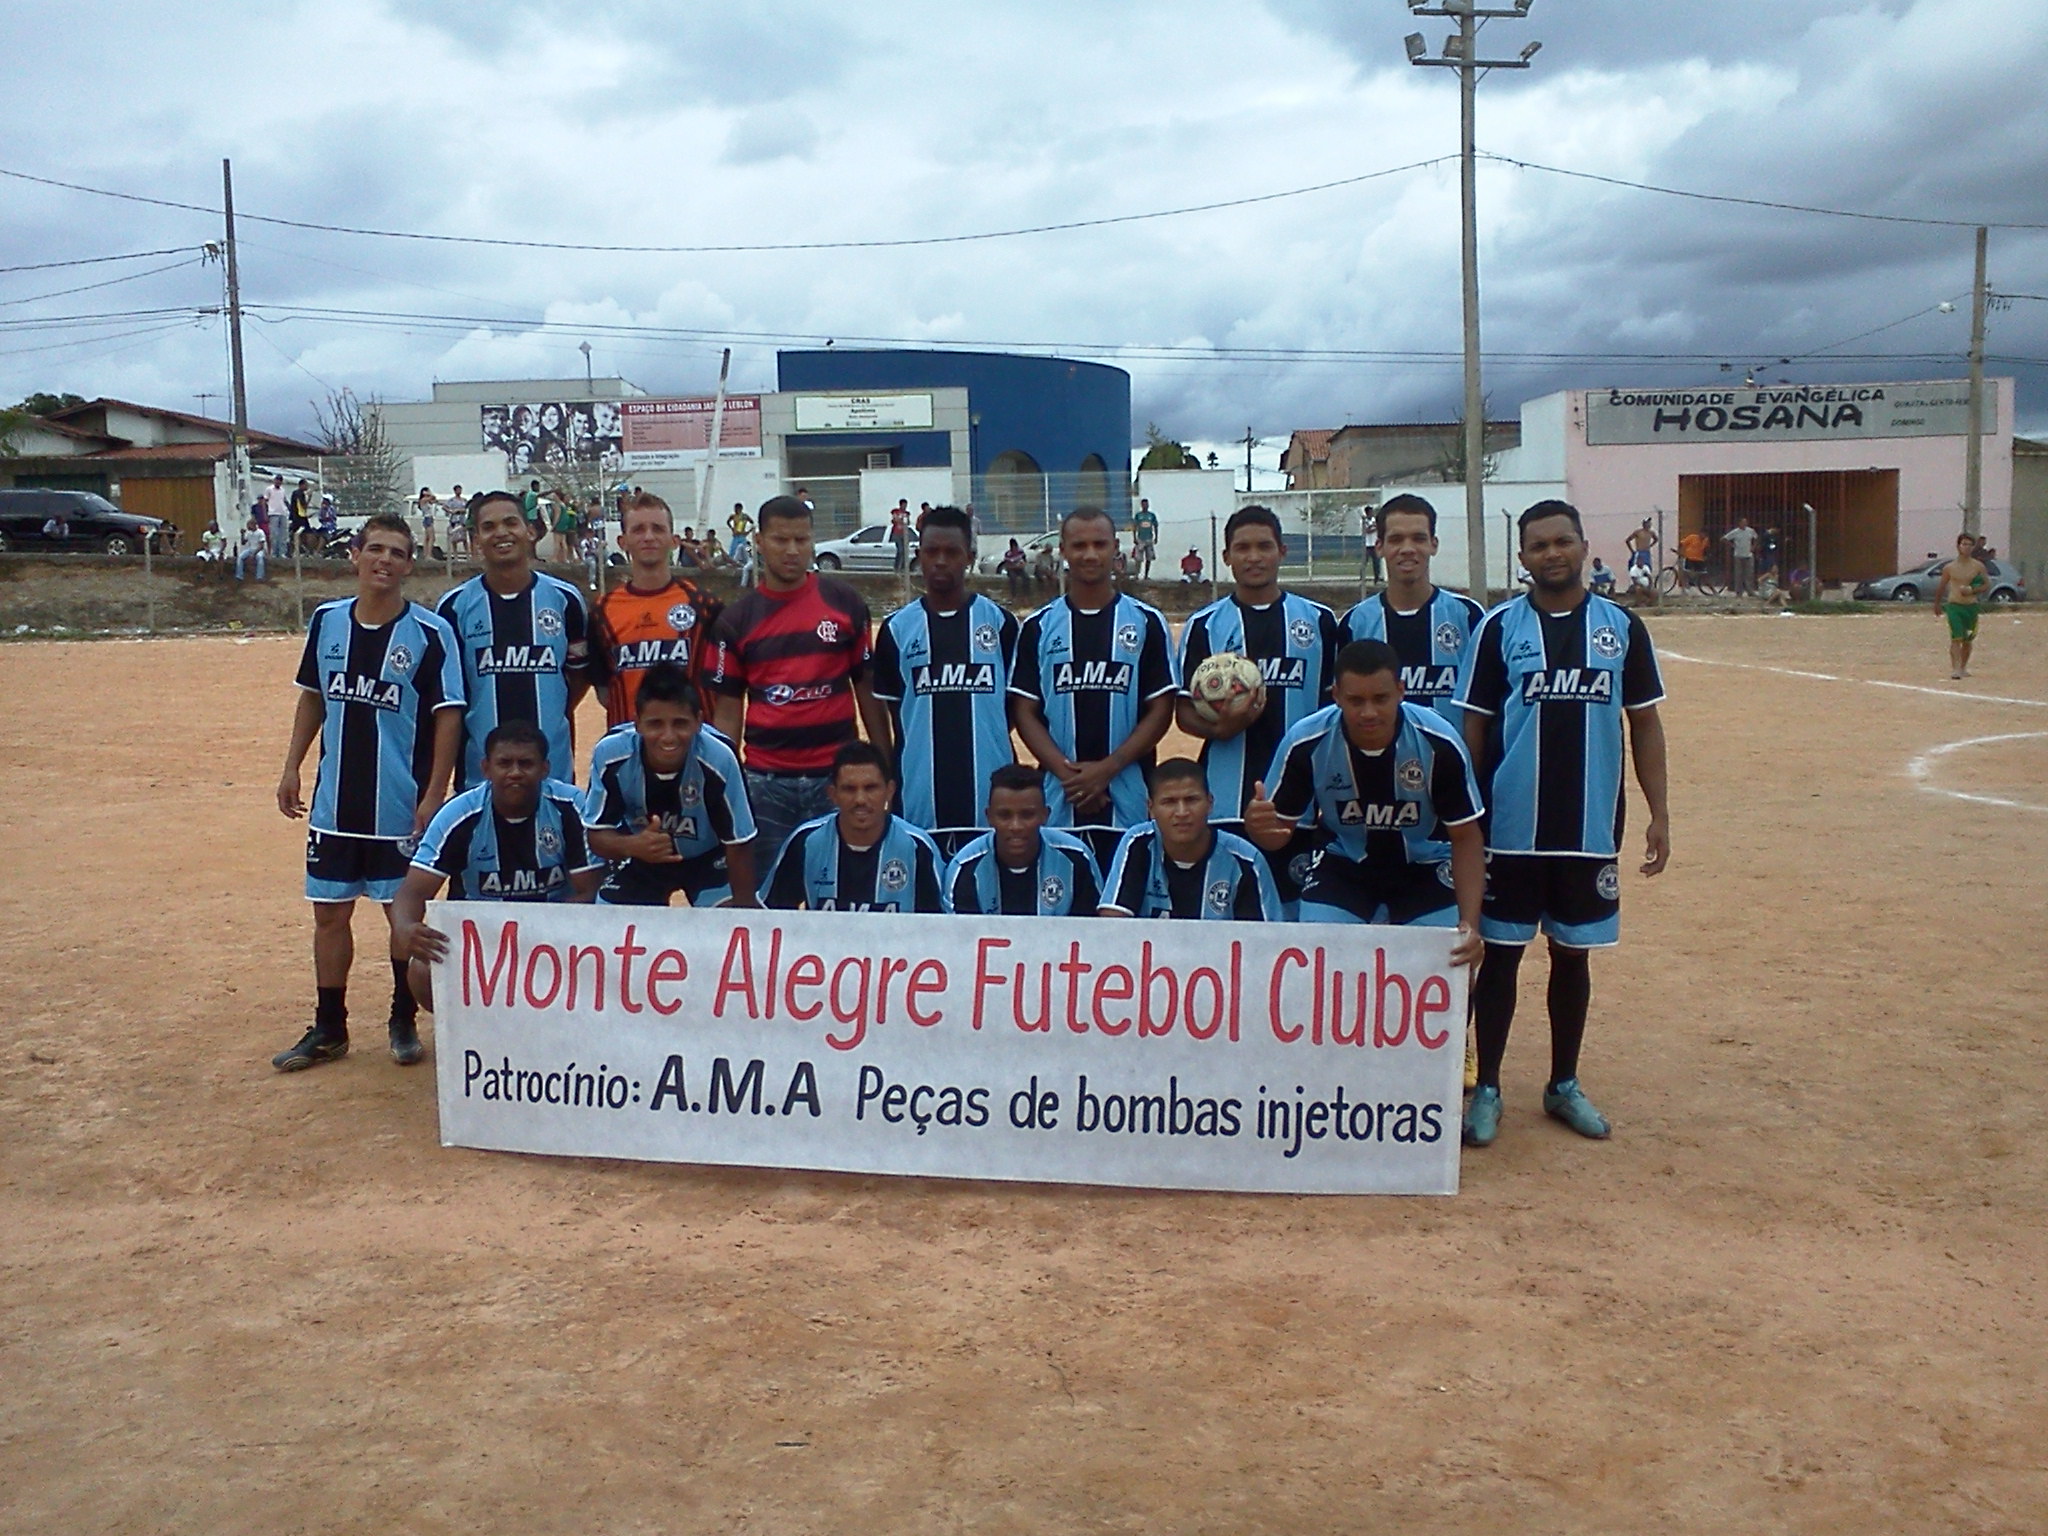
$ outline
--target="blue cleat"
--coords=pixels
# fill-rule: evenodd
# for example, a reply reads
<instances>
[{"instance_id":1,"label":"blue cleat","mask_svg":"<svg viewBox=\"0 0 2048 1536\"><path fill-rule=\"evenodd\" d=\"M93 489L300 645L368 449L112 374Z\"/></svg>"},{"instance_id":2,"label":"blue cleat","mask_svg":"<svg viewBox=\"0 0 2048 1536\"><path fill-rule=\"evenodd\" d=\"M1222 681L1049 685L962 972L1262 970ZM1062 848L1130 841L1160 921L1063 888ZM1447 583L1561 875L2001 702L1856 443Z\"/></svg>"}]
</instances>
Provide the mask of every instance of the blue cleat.
<instances>
[{"instance_id":1,"label":"blue cleat","mask_svg":"<svg viewBox=\"0 0 2048 1536\"><path fill-rule=\"evenodd\" d=\"M1591 1103L1581 1089L1576 1077L1559 1082L1546 1089L1543 1098L1544 1112L1584 1136L1593 1139L1606 1139L1610 1133L1610 1122Z\"/></svg>"},{"instance_id":2,"label":"blue cleat","mask_svg":"<svg viewBox=\"0 0 2048 1536\"><path fill-rule=\"evenodd\" d=\"M1491 1145L1497 1137L1502 1111L1502 1099L1499 1087L1488 1085L1475 1088L1464 1111L1462 1131L1462 1139L1465 1146L1482 1147Z\"/></svg>"}]
</instances>

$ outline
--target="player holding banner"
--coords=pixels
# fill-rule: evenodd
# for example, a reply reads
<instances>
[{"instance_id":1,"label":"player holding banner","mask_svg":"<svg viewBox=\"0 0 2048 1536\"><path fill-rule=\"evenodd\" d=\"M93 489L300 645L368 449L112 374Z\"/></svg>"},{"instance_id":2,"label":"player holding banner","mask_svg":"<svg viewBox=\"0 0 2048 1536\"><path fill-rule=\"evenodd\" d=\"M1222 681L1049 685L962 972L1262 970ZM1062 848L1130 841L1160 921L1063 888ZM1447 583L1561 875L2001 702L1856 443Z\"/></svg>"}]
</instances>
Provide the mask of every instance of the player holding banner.
<instances>
[{"instance_id":1,"label":"player holding banner","mask_svg":"<svg viewBox=\"0 0 2048 1536\"><path fill-rule=\"evenodd\" d=\"M1025 765L1010 762L990 775L985 817L991 829L963 847L946 870L943 887L948 910L958 914L1029 916L1096 916L1102 882L1089 847L1073 834L1046 826L1049 815L1042 773Z\"/></svg>"},{"instance_id":2,"label":"player holding banner","mask_svg":"<svg viewBox=\"0 0 2048 1536\"><path fill-rule=\"evenodd\" d=\"M1301 921L1458 927L1452 963L1474 965L1484 952L1479 929L1485 870L1479 790L1461 737L1433 711L1405 701L1397 656L1383 641L1362 641L1345 646L1337 657L1336 702L1295 726L1280 746L1270 770L1271 793L1260 783L1246 813L1246 835L1262 848L1284 847L1303 821L1324 828L1330 836L1303 886Z\"/></svg>"},{"instance_id":3,"label":"player holding banner","mask_svg":"<svg viewBox=\"0 0 2048 1536\"><path fill-rule=\"evenodd\" d=\"M972 526L968 514L955 506L930 508L922 521L916 563L926 588L922 599L899 608L879 627L873 663L873 696L888 706L899 785L897 810L909 821L931 833L942 854L952 854L982 827L983 791L991 773L1015 760L1006 701L1019 628L1016 617L988 597L969 591L965 579L973 558Z\"/></svg>"},{"instance_id":4,"label":"player holding banner","mask_svg":"<svg viewBox=\"0 0 2048 1536\"><path fill-rule=\"evenodd\" d=\"M1488 881L1480 922L1486 953L1473 991L1479 1078L1463 1122L1466 1144L1485 1147L1496 1138L1501 1114L1500 1071L1515 1010L1518 971L1524 949L1541 928L1549 939L1552 1063L1543 1109L1584 1136L1604 1138L1610 1125L1579 1087L1578 1065L1590 998L1589 949L1615 945L1619 938L1619 859L1624 817L1624 718L1640 787L1650 809L1641 873L1652 877L1664 869L1670 853L1664 733L1656 707L1665 694L1648 632L1633 612L1586 590L1583 579L1587 550L1577 509L1548 499L1530 506L1519 519L1520 557L1533 588L1487 613L1476 633L1459 687L1465 737L1485 790Z\"/></svg>"},{"instance_id":5,"label":"player holding banner","mask_svg":"<svg viewBox=\"0 0 2048 1536\"><path fill-rule=\"evenodd\" d=\"M1472 598L1435 587L1431 577L1431 562L1438 549L1436 509L1424 498L1409 493L1390 498L1376 511L1380 550L1385 560L1387 580L1381 591L1355 605L1345 616L1342 625L1345 641L1385 641L1399 659L1404 696L1409 703L1437 710L1456 729L1462 729L1462 714L1456 703L1457 682L1471 636L1484 612Z\"/></svg>"},{"instance_id":6,"label":"player holding banner","mask_svg":"<svg viewBox=\"0 0 2048 1536\"><path fill-rule=\"evenodd\" d=\"M1210 822L1213 804L1201 765L1189 759L1173 757L1155 768L1148 801L1152 819L1124 832L1106 879L1099 915L1215 921L1282 921L1286 918L1265 859L1258 848L1239 835Z\"/></svg>"},{"instance_id":7,"label":"player holding banner","mask_svg":"<svg viewBox=\"0 0 2048 1536\"><path fill-rule=\"evenodd\" d=\"M1068 592L1023 621L1011 686L1012 723L1047 775L1046 791L1054 826L1079 826L1098 855L1114 845L1118 830L1143 822L1147 815L1147 770L1172 718L1178 684L1166 622L1157 610L1117 591L1113 579L1116 539L1113 522L1100 508L1081 507L1068 514L1061 527L1061 554L1068 567Z\"/></svg>"},{"instance_id":8,"label":"player holding banner","mask_svg":"<svg viewBox=\"0 0 2048 1536\"><path fill-rule=\"evenodd\" d=\"M781 909L939 913L945 910L939 882L943 863L928 835L888 809L896 791L885 753L867 741L842 744L833 757L828 792L836 810L800 825L783 846L768 876L765 905Z\"/></svg>"}]
</instances>

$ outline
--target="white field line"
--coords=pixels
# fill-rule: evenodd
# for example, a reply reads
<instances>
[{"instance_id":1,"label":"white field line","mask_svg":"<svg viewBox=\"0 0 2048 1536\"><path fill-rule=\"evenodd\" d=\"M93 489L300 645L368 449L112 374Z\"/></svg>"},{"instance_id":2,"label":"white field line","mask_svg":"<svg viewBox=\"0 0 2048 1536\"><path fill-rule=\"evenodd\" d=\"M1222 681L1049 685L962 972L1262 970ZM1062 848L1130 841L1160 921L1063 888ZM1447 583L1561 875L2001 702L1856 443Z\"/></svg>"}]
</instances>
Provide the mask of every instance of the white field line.
<instances>
[{"instance_id":1,"label":"white field line","mask_svg":"<svg viewBox=\"0 0 2048 1536\"><path fill-rule=\"evenodd\" d=\"M1977 804L2048 814L2048 805L1947 788L1932 781L1935 762L1959 750L1991 744L2048 737L2048 730L1988 735L1962 739L1935 746L1913 757L1906 765L1906 773L1922 791ZM1680 662L1752 670L1811 680L1855 683L1958 700L2048 708L2048 701L2007 696L1987 695L1891 681L1859 678L1816 671L1697 657L1660 648L1660 656Z\"/></svg>"}]
</instances>

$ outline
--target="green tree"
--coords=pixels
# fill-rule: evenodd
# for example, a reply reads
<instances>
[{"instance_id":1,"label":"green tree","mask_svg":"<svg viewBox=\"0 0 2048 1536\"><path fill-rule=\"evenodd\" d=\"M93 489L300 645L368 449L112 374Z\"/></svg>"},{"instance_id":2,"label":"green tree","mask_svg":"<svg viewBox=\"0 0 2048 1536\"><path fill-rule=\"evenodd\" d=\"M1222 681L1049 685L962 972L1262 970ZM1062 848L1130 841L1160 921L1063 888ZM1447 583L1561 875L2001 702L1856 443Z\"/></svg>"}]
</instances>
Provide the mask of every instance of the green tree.
<instances>
[{"instance_id":1,"label":"green tree","mask_svg":"<svg viewBox=\"0 0 2048 1536\"><path fill-rule=\"evenodd\" d=\"M61 410L86 403L83 397L74 393L35 392L24 398L12 409L33 416L45 416Z\"/></svg>"},{"instance_id":2,"label":"green tree","mask_svg":"<svg viewBox=\"0 0 2048 1536\"><path fill-rule=\"evenodd\" d=\"M1148 423L1146 430L1147 449L1139 464L1139 471L1187 469L1201 468L1200 461L1181 443L1165 436L1156 423Z\"/></svg>"}]
</instances>

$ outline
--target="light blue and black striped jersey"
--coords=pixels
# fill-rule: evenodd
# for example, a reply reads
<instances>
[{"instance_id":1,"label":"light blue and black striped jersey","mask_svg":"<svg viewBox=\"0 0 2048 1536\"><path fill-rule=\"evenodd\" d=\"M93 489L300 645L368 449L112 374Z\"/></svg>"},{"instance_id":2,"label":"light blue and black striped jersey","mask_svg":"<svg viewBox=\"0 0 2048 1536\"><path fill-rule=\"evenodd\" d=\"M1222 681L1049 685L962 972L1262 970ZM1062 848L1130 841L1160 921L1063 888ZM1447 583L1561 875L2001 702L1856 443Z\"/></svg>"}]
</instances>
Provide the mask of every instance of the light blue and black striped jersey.
<instances>
[{"instance_id":1,"label":"light blue and black striped jersey","mask_svg":"<svg viewBox=\"0 0 2048 1536\"><path fill-rule=\"evenodd\" d=\"M925 830L983 826L990 773L1016 760L1008 717L1008 693L1019 628L1017 618L988 597L976 594L958 611L940 614L920 599L897 610L882 625L876 641L872 675L874 696L888 704L897 736L898 812Z\"/></svg>"},{"instance_id":2,"label":"light blue and black striped jersey","mask_svg":"<svg viewBox=\"0 0 2048 1536\"><path fill-rule=\"evenodd\" d=\"M574 784L551 779L544 781L534 813L524 818L506 818L494 808L490 784L478 785L448 800L429 824L412 859L413 866L449 877L448 899L562 902L573 894L570 875L601 868L603 863L589 853L580 814L581 796Z\"/></svg>"},{"instance_id":3,"label":"light blue and black striped jersey","mask_svg":"<svg viewBox=\"0 0 2048 1536\"><path fill-rule=\"evenodd\" d=\"M1446 828L1478 819L1483 809L1477 782L1459 732L1430 709L1404 701L1393 741L1377 753L1363 751L1348 740L1338 706L1330 706L1297 725L1282 743L1266 777L1275 810L1283 817L1298 818L1300 826L1325 828L1332 840L1322 856L1338 855L1364 866L1440 863L1451 856Z\"/></svg>"},{"instance_id":4,"label":"light blue and black striped jersey","mask_svg":"<svg viewBox=\"0 0 2048 1536\"><path fill-rule=\"evenodd\" d=\"M594 749L582 813L585 827L627 833L644 831L651 816L672 838L676 853L687 858L751 840L756 831L741 766L727 738L709 726L700 727L680 770L664 775L647 769L638 732L631 726L622 726L602 736Z\"/></svg>"},{"instance_id":5,"label":"light blue and black striped jersey","mask_svg":"<svg viewBox=\"0 0 2048 1536\"><path fill-rule=\"evenodd\" d=\"M1029 866L1013 870L1003 865L997 855L993 831L985 834L964 846L946 869L944 887L947 910L959 914L982 915L1096 916L1101 902L1101 878L1087 844L1073 834L1049 827L1041 829L1037 859Z\"/></svg>"},{"instance_id":6,"label":"light blue and black striped jersey","mask_svg":"<svg viewBox=\"0 0 2048 1536\"><path fill-rule=\"evenodd\" d=\"M1465 653L1484 612L1480 604L1462 594L1435 588L1427 605L1407 612L1393 608L1384 591L1360 602L1345 615L1343 626L1344 643L1363 640L1385 641L1395 652L1401 664L1400 676L1407 700L1435 709L1457 730L1463 718L1455 699Z\"/></svg>"},{"instance_id":7,"label":"light blue and black striped jersey","mask_svg":"<svg viewBox=\"0 0 2048 1536\"><path fill-rule=\"evenodd\" d=\"M397 618L381 626L365 626L354 618L354 598L320 604L311 617L297 678L298 685L323 700L320 753L309 817L312 831L387 840L411 839L418 804L432 767L435 710L463 707L464 686L454 637L445 623L423 607L409 603Z\"/></svg>"},{"instance_id":8,"label":"light blue and black striped jersey","mask_svg":"<svg viewBox=\"0 0 2048 1536\"><path fill-rule=\"evenodd\" d=\"M1030 616L1021 626L1010 691L1037 702L1054 743L1074 762L1102 761L1129 738L1150 701L1178 691L1179 683L1165 619L1157 610L1121 593L1113 604L1098 610L1080 610L1063 596ZM1128 765L1111 781L1108 811L1085 819L1093 824L1127 827L1148 819L1147 762ZM1056 777L1047 773L1046 795L1055 825L1072 825L1077 819Z\"/></svg>"},{"instance_id":9,"label":"light blue and black striped jersey","mask_svg":"<svg viewBox=\"0 0 2048 1536\"><path fill-rule=\"evenodd\" d=\"M836 811L803 823L783 846L765 884L764 904L770 908L791 909L936 913L945 911L941 888L942 861L929 835L893 813L876 845L863 849L852 848L841 839Z\"/></svg>"},{"instance_id":10,"label":"light blue and black striped jersey","mask_svg":"<svg viewBox=\"0 0 2048 1536\"><path fill-rule=\"evenodd\" d=\"M1127 830L1119 844L1106 880L1102 906L1137 917L1238 921L1283 921L1282 905L1265 856L1250 842L1225 828L1211 827L1212 846L1205 860L1185 865L1166 857L1156 825L1148 821Z\"/></svg>"},{"instance_id":11,"label":"light blue and black striped jersey","mask_svg":"<svg viewBox=\"0 0 2048 1536\"><path fill-rule=\"evenodd\" d=\"M1338 621L1328 607L1287 592L1274 602L1263 606L1244 603L1234 593L1204 607L1189 618L1182 632L1180 665L1183 685L1209 656L1231 651L1258 662L1268 696L1265 708L1244 732L1227 740L1204 742L1200 755L1214 802L1213 820L1239 820L1254 787L1287 731L1328 702L1336 651L1342 647Z\"/></svg>"},{"instance_id":12,"label":"light blue and black striped jersey","mask_svg":"<svg viewBox=\"0 0 2048 1536\"><path fill-rule=\"evenodd\" d=\"M587 664L588 617L584 598L576 588L545 573L536 571L527 590L505 598L491 591L480 574L442 596L436 610L457 636L467 693L463 745L458 778L465 787L482 781L483 742L500 723L523 720L537 725L548 739L550 775L566 781L574 779L575 768L570 703L572 682L581 680Z\"/></svg>"},{"instance_id":13,"label":"light blue and black striped jersey","mask_svg":"<svg viewBox=\"0 0 2048 1536\"><path fill-rule=\"evenodd\" d=\"M1466 709L1492 718L1487 751L1477 766L1487 808L1487 850L1502 853L1550 853L1614 859L1623 831L1624 711L1658 703L1665 693L1648 632L1632 611L1594 594L1564 613L1546 614L1523 594L1493 609L1481 621L1461 675L1459 701Z\"/></svg>"}]
</instances>

